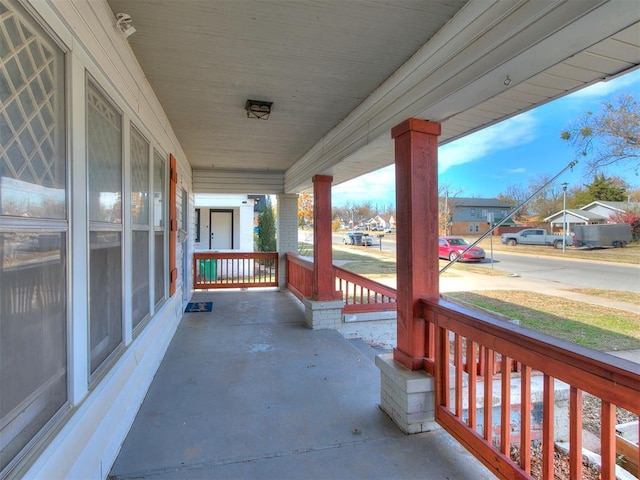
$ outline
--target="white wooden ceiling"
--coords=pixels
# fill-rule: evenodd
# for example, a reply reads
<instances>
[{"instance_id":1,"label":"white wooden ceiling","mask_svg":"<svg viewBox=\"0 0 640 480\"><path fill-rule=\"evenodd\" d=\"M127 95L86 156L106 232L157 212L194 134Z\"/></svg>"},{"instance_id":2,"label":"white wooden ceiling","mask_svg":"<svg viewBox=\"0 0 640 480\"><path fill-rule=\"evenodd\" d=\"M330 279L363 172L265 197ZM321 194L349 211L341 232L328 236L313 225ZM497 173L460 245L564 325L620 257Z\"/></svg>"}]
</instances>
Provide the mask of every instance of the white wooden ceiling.
<instances>
[{"instance_id":1,"label":"white wooden ceiling","mask_svg":"<svg viewBox=\"0 0 640 480\"><path fill-rule=\"evenodd\" d=\"M107 0L113 12L130 14L137 32L128 40L170 121L193 168L195 182L199 176L241 177L267 172L266 178L281 177L286 192L297 192L309 187L312 174L331 174L336 184L393 163L390 128L411 116L443 123L442 144L603 79L625 72L640 64L640 2L633 0L496 0ZM247 118L244 105L247 98L274 102L272 114L267 121Z\"/></svg>"}]
</instances>

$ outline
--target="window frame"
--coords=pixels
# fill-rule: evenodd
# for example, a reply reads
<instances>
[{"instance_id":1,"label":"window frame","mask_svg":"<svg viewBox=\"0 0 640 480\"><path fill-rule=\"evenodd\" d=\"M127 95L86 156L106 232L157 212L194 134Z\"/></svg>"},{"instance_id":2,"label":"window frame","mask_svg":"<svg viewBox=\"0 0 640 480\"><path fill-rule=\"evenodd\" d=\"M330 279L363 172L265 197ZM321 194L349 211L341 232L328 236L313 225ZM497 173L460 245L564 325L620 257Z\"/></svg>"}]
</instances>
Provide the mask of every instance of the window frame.
<instances>
[{"instance_id":1,"label":"window frame","mask_svg":"<svg viewBox=\"0 0 640 480\"><path fill-rule=\"evenodd\" d=\"M64 378L58 390L64 395L59 402L46 409L34 410L32 418L21 419L20 423L27 422L16 434L9 436L9 442L15 442L25 431L24 440L16 445L17 453L5 463L0 465L0 477L10 474L23 460L31 449L49 435L71 408L72 400L72 336L71 253L71 209L72 187L71 156L70 83L70 59L69 50L52 31L28 6L17 0L1 0L9 14L7 18L15 17L28 28L34 37L54 50L55 74L51 80L53 84L52 88L58 96L53 106L54 122L60 127L56 129L54 138L59 149L55 149L53 154L60 162L52 165L58 171L61 178L59 184L64 190L63 213L56 217L4 214L0 211L0 235L22 234L44 235L48 234L59 235L61 240L61 246L51 251L60 251L61 273L65 280L59 285L62 296L60 311L52 315L60 315L57 327L61 329L61 343L55 345L62 363L62 372L56 376ZM32 113L23 120L31 131L36 113ZM49 381L42 381L27 399L49 384ZM19 415L28 414L28 409L19 409L17 405L12 411L19 410ZM44 415L43 421L33 422L39 415ZM36 105L33 112L40 112L42 105ZM52 314L45 311L43 315L50 319ZM38 183L26 181L32 186ZM10 413L3 420L8 421ZM4 262L0 268L5 269ZM51 393L42 392L45 396ZM31 405L39 404L32 401ZM7 319L2 315L2 321Z\"/></svg>"},{"instance_id":2,"label":"window frame","mask_svg":"<svg viewBox=\"0 0 640 480\"><path fill-rule=\"evenodd\" d=\"M124 206L126 193L125 184L125 122L126 116L116 100L103 88L98 80L86 70L85 72L85 146L87 174L85 180L86 191L89 199L91 194L90 183L89 140L88 136L89 128L89 91L90 85L120 116L120 222L112 222L92 220L90 209L87 210L86 224L87 236L87 258L88 288L87 311L88 316L87 335L87 372L89 385L97 384L103 376L112 366L120 354L126 347L125 343L126 327L125 321L126 317L124 297L126 291L125 272L126 262L124 249L126 232L124 217L127 213ZM107 232L120 232L120 293L121 297L120 312L120 340L101 362L92 369L91 314L91 234L94 232L102 233Z\"/></svg>"}]
</instances>

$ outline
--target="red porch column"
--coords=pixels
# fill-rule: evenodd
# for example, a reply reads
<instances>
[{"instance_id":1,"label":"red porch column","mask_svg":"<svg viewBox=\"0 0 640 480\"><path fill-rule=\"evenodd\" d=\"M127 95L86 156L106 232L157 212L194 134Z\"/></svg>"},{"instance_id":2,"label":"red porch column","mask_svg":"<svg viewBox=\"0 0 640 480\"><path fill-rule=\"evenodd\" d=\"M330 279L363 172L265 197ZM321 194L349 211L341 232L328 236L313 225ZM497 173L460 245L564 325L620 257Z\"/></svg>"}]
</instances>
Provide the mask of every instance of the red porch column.
<instances>
[{"instance_id":1,"label":"red porch column","mask_svg":"<svg viewBox=\"0 0 640 480\"><path fill-rule=\"evenodd\" d=\"M331 201L331 187L333 176L315 175L313 179L314 205L314 261L313 284L313 301L328 301L340 298L336 293L332 257Z\"/></svg>"},{"instance_id":2,"label":"red porch column","mask_svg":"<svg viewBox=\"0 0 640 480\"><path fill-rule=\"evenodd\" d=\"M394 350L394 359L412 370L421 369L426 352L425 323L420 317L418 300L422 297L437 297L439 293L439 280L438 276L439 264L437 253L438 241L438 219L437 138L442 131L439 123L410 118L392 129L392 137L395 141L397 234L397 346Z\"/></svg>"}]
</instances>

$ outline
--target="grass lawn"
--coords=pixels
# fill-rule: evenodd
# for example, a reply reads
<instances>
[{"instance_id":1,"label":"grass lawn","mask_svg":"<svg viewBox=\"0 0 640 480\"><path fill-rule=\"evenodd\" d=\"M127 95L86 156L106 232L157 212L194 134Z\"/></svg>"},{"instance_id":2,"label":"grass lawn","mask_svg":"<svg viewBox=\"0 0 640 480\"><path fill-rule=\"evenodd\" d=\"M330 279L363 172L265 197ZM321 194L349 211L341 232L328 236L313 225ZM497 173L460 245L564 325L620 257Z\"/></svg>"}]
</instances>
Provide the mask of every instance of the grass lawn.
<instances>
[{"instance_id":1,"label":"grass lawn","mask_svg":"<svg viewBox=\"0 0 640 480\"><path fill-rule=\"evenodd\" d=\"M602 351L640 349L640 317L635 313L528 291L508 290L491 290L493 291L449 293L449 296L479 307L519 320L521 325L586 347ZM379 250L375 247L361 247L333 245L333 257L335 264L355 273L373 279L392 278L396 276L395 254ZM571 287L568 291L640 306L640 294L629 292ZM472 264L458 264L445 272L442 276L459 276L466 272L481 273L487 275L508 275L504 271L482 268ZM599 251L602 256L618 259L637 256L637 260L629 263L640 263L640 245L621 249L610 249ZM545 255L562 255L561 251L546 247L500 246L506 251L513 248L522 253L527 248ZM301 242L299 248L300 255L313 256L312 244ZM589 255L599 252L595 251L572 252L571 255ZM439 263L441 269L447 262L443 260Z\"/></svg>"},{"instance_id":2,"label":"grass lawn","mask_svg":"<svg viewBox=\"0 0 640 480\"><path fill-rule=\"evenodd\" d=\"M499 238L493 237L493 250L507 253L511 252L516 253L553 257L555 256L567 258L573 258L594 261L600 261L617 263L640 264L640 243L632 243L623 248L582 249L570 247L563 253L561 249L556 249L551 246L519 245L512 247L501 244ZM491 240L488 237L478 244L489 253L491 246ZM471 242L475 238L469 237L466 239Z\"/></svg>"},{"instance_id":3,"label":"grass lawn","mask_svg":"<svg viewBox=\"0 0 640 480\"><path fill-rule=\"evenodd\" d=\"M591 305L528 291L495 290L478 292L460 292L447 294L452 297L482 308L508 316L519 320L522 326L596 350L605 351L636 349L640 348L640 319L637 314L620 310Z\"/></svg>"}]
</instances>

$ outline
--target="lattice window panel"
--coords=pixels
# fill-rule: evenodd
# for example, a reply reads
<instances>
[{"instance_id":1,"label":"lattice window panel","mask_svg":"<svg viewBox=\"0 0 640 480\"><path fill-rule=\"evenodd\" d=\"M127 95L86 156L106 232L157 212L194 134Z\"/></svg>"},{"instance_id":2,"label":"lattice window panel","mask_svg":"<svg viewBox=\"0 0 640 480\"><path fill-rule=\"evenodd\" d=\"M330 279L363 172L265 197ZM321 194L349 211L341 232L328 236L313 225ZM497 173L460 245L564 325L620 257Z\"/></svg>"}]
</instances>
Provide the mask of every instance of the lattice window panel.
<instances>
[{"instance_id":1,"label":"lattice window panel","mask_svg":"<svg viewBox=\"0 0 640 480\"><path fill-rule=\"evenodd\" d=\"M164 164L165 162L163 157L158 152L154 150L153 183L153 197L154 219L154 227L164 227L164 218L165 214L164 207L165 169Z\"/></svg>"},{"instance_id":2,"label":"lattice window panel","mask_svg":"<svg viewBox=\"0 0 640 480\"><path fill-rule=\"evenodd\" d=\"M64 155L64 117L61 111L63 104L63 53L15 11L8 8L5 2L0 2L0 175L42 186L64 188L66 177Z\"/></svg>"},{"instance_id":3,"label":"lattice window panel","mask_svg":"<svg viewBox=\"0 0 640 480\"><path fill-rule=\"evenodd\" d=\"M90 215L92 220L116 222L121 222L121 205L120 201L122 190L122 132L121 115L91 83L87 84L88 122L88 168L90 199ZM118 198L116 209L112 214L104 213L100 199L101 195L106 193Z\"/></svg>"},{"instance_id":4,"label":"lattice window panel","mask_svg":"<svg viewBox=\"0 0 640 480\"><path fill-rule=\"evenodd\" d=\"M131 142L130 146L131 152L132 199L132 220L134 224L148 224L149 186L149 144L143 136L135 128L131 128Z\"/></svg>"}]
</instances>

